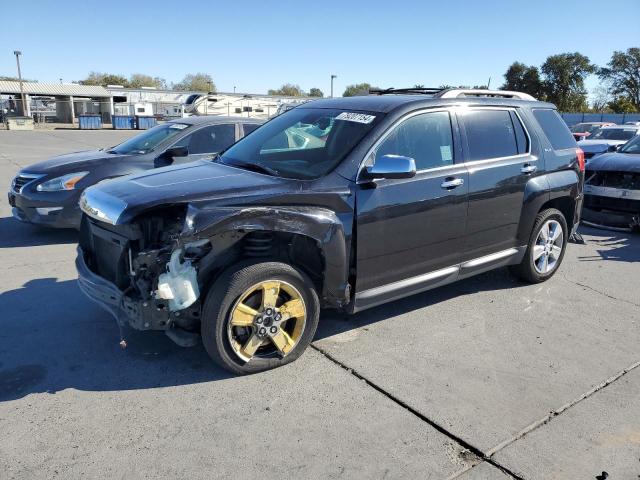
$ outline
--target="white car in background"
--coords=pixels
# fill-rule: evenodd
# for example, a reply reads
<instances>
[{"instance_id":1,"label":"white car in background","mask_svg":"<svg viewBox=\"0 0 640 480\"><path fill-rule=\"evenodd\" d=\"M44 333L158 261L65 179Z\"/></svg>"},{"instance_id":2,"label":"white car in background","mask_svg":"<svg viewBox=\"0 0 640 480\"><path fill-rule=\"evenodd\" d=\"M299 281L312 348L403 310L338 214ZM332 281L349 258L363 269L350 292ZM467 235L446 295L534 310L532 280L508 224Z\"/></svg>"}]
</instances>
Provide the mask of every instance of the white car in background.
<instances>
[{"instance_id":1,"label":"white car in background","mask_svg":"<svg viewBox=\"0 0 640 480\"><path fill-rule=\"evenodd\" d=\"M615 125L613 126L605 126L596 131L586 140L579 141L578 145L583 151L587 160L597 155L608 152L614 151L619 147L623 145L636 136L640 134L640 125Z\"/></svg>"}]
</instances>

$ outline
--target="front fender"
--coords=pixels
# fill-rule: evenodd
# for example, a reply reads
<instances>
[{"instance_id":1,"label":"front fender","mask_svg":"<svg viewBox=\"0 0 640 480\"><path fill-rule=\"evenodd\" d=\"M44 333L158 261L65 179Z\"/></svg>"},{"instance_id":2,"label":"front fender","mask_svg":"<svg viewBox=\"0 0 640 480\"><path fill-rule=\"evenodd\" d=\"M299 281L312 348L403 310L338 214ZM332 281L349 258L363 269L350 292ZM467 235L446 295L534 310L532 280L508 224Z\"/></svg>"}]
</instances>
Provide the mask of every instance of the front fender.
<instances>
[{"instance_id":1,"label":"front fender","mask_svg":"<svg viewBox=\"0 0 640 480\"><path fill-rule=\"evenodd\" d=\"M349 301L347 292L348 278L348 258L347 241L351 234L349 226L353 224L350 219L341 219L332 211L321 207L285 206L224 207L199 208L189 205L181 238L184 243L210 238L221 233L242 231L246 232L261 231L281 232L307 236L315 241L322 252L325 266L322 297L331 306L341 306Z\"/></svg>"}]
</instances>

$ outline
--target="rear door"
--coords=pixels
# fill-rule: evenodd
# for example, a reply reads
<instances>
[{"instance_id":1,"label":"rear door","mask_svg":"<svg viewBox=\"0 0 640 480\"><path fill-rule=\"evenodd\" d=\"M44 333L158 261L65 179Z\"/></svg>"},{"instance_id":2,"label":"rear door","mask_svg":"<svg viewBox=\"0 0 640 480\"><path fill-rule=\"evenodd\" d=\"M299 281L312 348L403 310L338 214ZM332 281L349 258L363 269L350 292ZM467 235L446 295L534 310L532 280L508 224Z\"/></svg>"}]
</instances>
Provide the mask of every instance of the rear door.
<instances>
[{"instance_id":1,"label":"rear door","mask_svg":"<svg viewBox=\"0 0 640 480\"><path fill-rule=\"evenodd\" d=\"M357 302L363 307L378 303L381 296L386 296L383 301L397 297L401 290L411 289L431 280L436 282L441 279L436 275L417 278L421 275L457 265L462 251L467 207L467 172L464 166L456 163L461 157L459 132L454 114L447 110L411 113L395 125L376 144L365 163L371 165L382 155L399 155L415 158L417 171L415 177L404 179L384 179L358 185L356 202L357 218ZM457 267L442 272L445 277L457 274Z\"/></svg>"},{"instance_id":2,"label":"rear door","mask_svg":"<svg viewBox=\"0 0 640 480\"><path fill-rule=\"evenodd\" d=\"M463 262L505 251L516 246L517 233L522 210L525 186L529 180L543 169L537 156L531 154L531 139L523 124L522 119L515 108L488 107L461 108L459 113L464 139L465 159L469 174L469 205Z\"/></svg>"}]
</instances>

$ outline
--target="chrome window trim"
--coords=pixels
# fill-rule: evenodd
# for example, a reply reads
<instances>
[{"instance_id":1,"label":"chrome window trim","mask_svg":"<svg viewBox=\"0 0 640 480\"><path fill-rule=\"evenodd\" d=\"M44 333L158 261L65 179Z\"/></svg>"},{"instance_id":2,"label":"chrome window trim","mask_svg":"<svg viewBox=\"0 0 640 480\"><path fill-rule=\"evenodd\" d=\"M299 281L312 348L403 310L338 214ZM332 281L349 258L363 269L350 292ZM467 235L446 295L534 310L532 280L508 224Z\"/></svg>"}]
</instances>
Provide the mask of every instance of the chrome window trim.
<instances>
[{"instance_id":1,"label":"chrome window trim","mask_svg":"<svg viewBox=\"0 0 640 480\"><path fill-rule=\"evenodd\" d=\"M426 172L438 171L460 167L474 166L496 161L523 159L529 156L529 161L534 162L538 160L537 156L532 155L532 139L526 125L516 107L488 106L477 105L469 106L465 104L442 107L425 108L409 113L395 121L380 137L369 149L360 163L356 177L356 184L370 183L370 180L361 180L360 176L367 160L379 146L393 131L397 126L406 120L418 115L429 113L447 112L450 116L450 121L453 122L452 113L456 113L456 120L458 112L462 112L470 110L501 110L512 111L519 120L527 138L527 152L515 155L467 161L458 163L455 163L455 147L454 150L454 163L440 167L417 170L415 175ZM452 122L452 136L454 132L454 127ZM462 133L463 125L460 136L462 139ZM455 141L455 135L451 138Z\"/></svg>"}]
</instances>

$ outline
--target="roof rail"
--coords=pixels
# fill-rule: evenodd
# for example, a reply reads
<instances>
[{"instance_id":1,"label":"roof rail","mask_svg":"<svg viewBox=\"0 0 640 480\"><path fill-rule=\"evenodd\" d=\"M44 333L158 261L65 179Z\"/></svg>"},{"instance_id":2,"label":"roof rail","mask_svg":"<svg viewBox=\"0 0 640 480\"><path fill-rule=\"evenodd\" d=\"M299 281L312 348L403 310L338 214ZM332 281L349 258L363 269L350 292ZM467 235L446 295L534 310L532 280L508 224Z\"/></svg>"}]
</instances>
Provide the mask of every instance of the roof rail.
<instances>
[{"instance_id":1,"label":"roof rail","mask_svg":"<svg viewBox=\"0 0 640 480\"><path fill-rule=\"evenodd\" d=\"M517 99L531 101L537 101L534 97L528 94L520 92L499 90L477 89L462 89L454 88L452 89L442 90L434 95L439 98L457 98L474 96L477 97L496 97Z\"/></svg>"},{"instance_id":2,"label":"roof rail","mask_svg":"<svg viewBox=\"0 0 640 480\"><path fill-rule=\"evenodd\" d=\"M391 88L383 89L373 88L369 89L369 94L375 94L379 95L390 94L430 94L432 95L443 91L443 88L420 87L402 88L397 89L392 87Z\"/></svg>"}]
</instances>

